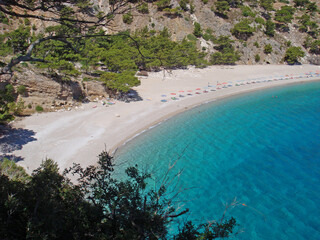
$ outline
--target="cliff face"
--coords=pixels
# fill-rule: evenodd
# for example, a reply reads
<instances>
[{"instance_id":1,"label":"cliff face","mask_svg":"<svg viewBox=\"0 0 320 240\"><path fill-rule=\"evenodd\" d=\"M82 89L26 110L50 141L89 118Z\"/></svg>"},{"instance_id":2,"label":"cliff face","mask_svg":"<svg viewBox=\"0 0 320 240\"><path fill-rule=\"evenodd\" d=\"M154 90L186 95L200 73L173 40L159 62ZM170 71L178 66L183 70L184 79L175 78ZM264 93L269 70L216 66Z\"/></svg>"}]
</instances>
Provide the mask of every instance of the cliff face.
<instances>
[{"instance_id":1,"label":"cliff face","mask_svg":"<svg viewBox=\"0 0 320 240\"><path fill-rule=\"evenodd\" d=\"M235 42L232 43L241 56L237 64L278 64L283 63L285 52L289 46L299 46L304 52L306 56L299 61L303 63L320 64L320 56L311 53L305 46L305 41L309 35L307 31L301 31L301 19L302 15L308 15L313 23L317 25L318 33L320 24L319 11L311 12L304 7L297 8L294 0L275 0L271 9L266 10L258 4L263 1L243 0L243 4L236 7L231 7L224 15L217 13L216 6L217 0L171 0L165 8L161 8L154 2L148 2L143 12L138 8L133 8L120 14L115 15L113 20L104 29L107 33L111 34L127 30L133 32L147 26L149 30L161 31L166 27L171 34L172 40L177 41L187 38L195 40L199 50L207 52L208 56L217 51L213 42L205 39L204 33L209 30L215 37L228 36ZM25 105L32 109L37 105L41 105L47 110L64 107L68 108L74 106L76 102L85 98L94 99L107 96L104 86L100 82L92 81L82 81L82 75L67 82L60 82L51 78L44 72L32 67L21 67L19 71L15 72L14 82L15 86L24 85L27 93L20 97L25 101ZM284 6L293 7L295 11L291 22L286 23L284 30L276 26L274 36L265 35L267 18L279 25L275 18L277 10L279 10ZM232 34L232 28L244 19L249 19L250 27L254 28L254 32L245 40L238 38ZM106 13L110 12L109 0L92 0L92 10L94 14L101 12ZM37 19L30 19L31 32L36 34L43 33L45 28L55 23L41 21ZM11 25L0 24L0 33L17 28L22 22L13 20ZM203 35L197 38L193 35L195 22L200 24ZM123 15L130 12L131 20L126 22ZM320 1L308 0L312 3L316 3L320 10ZM244 8L251 10L249 16L244 14ZM271 46L272 52L264 51L267 45ZM180 8L183 1L185 5L185 9ZM312 40L319 39L319 36L313 36ZM93 16L88 15L88 19Z\"/></svg>"},{"instance_id":2,"label":"cliff face","mask_svg":"<svg viewBox=\"0 0 320 240\"><path fill-rule=\"evenodd\" d=\"M148 3L149 14L142 14L133 9L132 11L133 21L129 24L124 23L121 15L116 16L111 32L116 32L126 30L133 32L146 26L150 29L159 31L166 27L172 35L172 40L179 41L193 33L194 27L194 23L198 22L203 30L212 29L215 36L228 35L236 42L234 44L242 56L238 64L276 64L283 63L284 55L286 51L287 45L290 41L291 46L300 46L305 53L305 57L301 59L301 63L315 63L319 57L312 54L304 47L304 40L308 37L308 33L298 30L301 25L299 18L304 14L310 15L313 21L320 25L319 12L313 13L296 8L293 0L287 1L286 4L281 1L275 1L272 12L264 9L257 4L253 6L247 3L251 1L243 1L243 6L250 7L255 17L245 17L242 12L241 7L231 8L228 12L225 17L222 17L214 11L217 0L208 0L206 4L201 0L189 1L188 8L192 3L194 7L194 12L186 11L180 11L179 14L170 14L165 11L159 11L156 5ZM256 22L255 19L261 18L265 21L269 18L273 19L277 10L280 10L282 6L289 6L294 7L296 11L291 23L286 23L287 31L281 31L276 28L274 37L270 37L265 34L265 25ZM245 41L240 40L231 34L231 30L235 25L243 19L249 19L252 21L251 26L255 28L254 34ZM210 53L215 52L213 45L210 41L206 41L202 38L198 38L197 42L200 49L206 47L206 52ZM179 8L179 1L175 0L171 0L170 5L171 9ZM273 51L270 53L264 53L264 45L271 44ZM103 10L107 11L108 5L106 4L107 0L100 0L99 3L104 6ZM257 62L254 57L258 54L262 60ZM320 9L320 1L314 1L317 5Z\"/></svg>"}]
</instances>

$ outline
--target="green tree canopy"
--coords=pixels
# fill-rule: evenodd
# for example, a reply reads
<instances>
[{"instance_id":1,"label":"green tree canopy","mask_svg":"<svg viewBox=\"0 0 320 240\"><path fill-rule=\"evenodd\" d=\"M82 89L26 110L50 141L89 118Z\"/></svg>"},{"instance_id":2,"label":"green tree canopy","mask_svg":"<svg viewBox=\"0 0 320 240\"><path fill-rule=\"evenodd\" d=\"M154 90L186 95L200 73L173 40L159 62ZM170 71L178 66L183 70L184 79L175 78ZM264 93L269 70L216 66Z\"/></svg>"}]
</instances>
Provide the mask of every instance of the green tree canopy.
<instances>
[{"instance_id":1,"label":"green tree canopy","mask_svg":"<svg viewBox=\"0 0 320 240\"><path fill-rule=\"evenodd\" d=\"M301 47L289 47L286 52L285 55L284 60L289 64L294 64L299 62L299 58L306 56L304 55L306 54L302 51Z\"/></svg>"},{"instance_id":2,"label":"green tree canopy","mask_svg":"<svg viewBox=\"0 0 320 240\"><path fill-rule=\"evenodd\" d=\"M235 24L233 29L231 29L231 33L235 36L240 39L246 40L251 36L252 36L255 31L255 28L250 26L251 23L252 25L252 21L248 19L245 19L239 22L240 23Z\"/></svg>"}]
</instances>

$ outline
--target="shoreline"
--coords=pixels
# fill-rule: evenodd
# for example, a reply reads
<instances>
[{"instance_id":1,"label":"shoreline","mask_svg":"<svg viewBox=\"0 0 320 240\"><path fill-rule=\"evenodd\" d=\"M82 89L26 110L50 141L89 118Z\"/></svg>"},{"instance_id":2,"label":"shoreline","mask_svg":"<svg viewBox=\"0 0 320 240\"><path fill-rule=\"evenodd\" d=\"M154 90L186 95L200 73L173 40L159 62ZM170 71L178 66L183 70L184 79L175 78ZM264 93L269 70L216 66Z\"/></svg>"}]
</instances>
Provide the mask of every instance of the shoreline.
<instances>
[{"instance_id":1,"label":"shoreline","mask_svg":"<svg viewBox=\"0 0 320 240\"><path fill-rule=\"evenodd\" d=\"M138 130L133 134L126 139L120 142L110 150L110 153L113 154L119 149L123 147L129 142L133 140L140 135L150 130L155 127L172 118L180 114L200 106L221 100L229 98L248 94L254 92L262 91L268 89L290 86L308 83L313 82L320 82L320 76L319 78L310 80L304 80L293 82L289 82L277 85L274 85L264 86L260 88L256 88L252 89L224 95L210 100L189 106L183 109L180 109L175 112L171 113L166 116L165 116L151 124L142 128L142 129Z\"/></svg>"},{"instance_id":2,"label":"shoreline","mask_svg":"<svg viewBox=\"0 0 320 240\"><path fill-rule=\"evenodd\" d=\"M241 66L216 66L204 69L174 70L171 75L163 77L163 72L151 73L149 77L141 78L141 85L133 88L143 100L129 103L119 102L107 107L101 103L93 103L85 104L78 108L68 111L37 114L13 123L13 127L32 131L34 140L24 144L21 149L12 152L11 154L22 159L17 163L26 168L28 173L38 167L45 158L50 158L56 161L61 169L69 167L74 163L79 163L84 167L95 164L99 153L104 149L113 152L145 131L180 113L206 103L237 95L275 87L320 80L320 76L306 78L305 72L320 72L320 67L312 65L291 66L285 65L265 65ZM209 85L220 83L229 82L232 87L211 91ZM172 100L180 91L184 96L177 100ZM259 81L259 83L239 85L241 81L247 82ZM287 80L274 81L275 77L283 78ZM201 89L201 94L195 94L196 89ZM185 93L192 90L193 95L189 96ZM165 95L168 102L161 102ZM293 78L299 76L305 78Z\"/></svg>"}]
</instances>

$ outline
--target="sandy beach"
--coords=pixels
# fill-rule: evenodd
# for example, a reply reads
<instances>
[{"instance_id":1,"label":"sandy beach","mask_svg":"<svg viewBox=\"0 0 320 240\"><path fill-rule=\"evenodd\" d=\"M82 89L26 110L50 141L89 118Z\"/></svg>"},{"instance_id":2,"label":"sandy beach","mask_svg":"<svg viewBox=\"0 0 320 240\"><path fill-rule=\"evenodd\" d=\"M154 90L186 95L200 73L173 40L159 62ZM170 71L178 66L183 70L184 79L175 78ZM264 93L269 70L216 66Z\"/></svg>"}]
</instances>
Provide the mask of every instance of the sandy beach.
<instances>
[{"instance_id":1,"label":"sandy beach","mask_svg":"<svg viewBox=\"0 0 320 240\"><path fill-rule=\"evenodd\" d=\"M36 114L13 123L14 128L21 128L34 133L32 140L23 144L22 149L9 153L21 159L18 163L30 172L39 166L42 160L46 158L54 159L59 165L61 169L72 166L73 162L80 163L83 167L97 162L97 155L104 149L113 151L143 130L180 112L204 103L233 95L266 88L309 81L319 80L320 67L312 65L289 66L285 65L264 65L262 66L216 66L203 69L175 70L171 73L165 72L152 73L147 77L141 77L141 85L134 89L143 100L129 103L117 101L112 105L103 105L101 101L85 104L70 111L64 111Z\"/></svg>"}]
</instances>

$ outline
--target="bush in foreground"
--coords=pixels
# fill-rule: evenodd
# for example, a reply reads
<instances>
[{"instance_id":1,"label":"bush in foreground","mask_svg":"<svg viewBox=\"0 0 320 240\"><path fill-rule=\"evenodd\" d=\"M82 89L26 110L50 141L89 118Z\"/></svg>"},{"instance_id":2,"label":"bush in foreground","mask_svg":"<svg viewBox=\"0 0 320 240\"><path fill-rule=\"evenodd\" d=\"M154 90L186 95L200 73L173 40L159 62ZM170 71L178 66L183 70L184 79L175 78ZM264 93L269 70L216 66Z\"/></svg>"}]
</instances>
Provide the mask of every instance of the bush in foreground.
<instances>
[{"instance_id":1,"label":"bush in foreground","mask_svg":"<svg viewBox=\"0 0 320 240\"><path fill-rule=\"evenodd\" d=\"M150 177L149 173L142 173L135 167L126 168L127 179L120 181L114 178L112 174L114 170L113 158L106 152L101 152L97 166L90 166L84 169L78 164L60 174L57 164L51 160L47 159L29 176L20 168L14 168L15 172L7 171L6 166L12 168L12 164L0 163L0 235L2 239L169 239L212 239L231 236L236 225L235 219L222 219L217 222L196 226L191 222L187 222L176 236L169 236L168 229L170 222L186 213L188 209L178 211L172 204L172 199L166 199L166 186L162 185L157 189L147 189L147 182ZM67 177L67 173L77 176L77 184L73 184ZM20 176L19 178L11 176Z\"/></svg>"}]
</instances>

